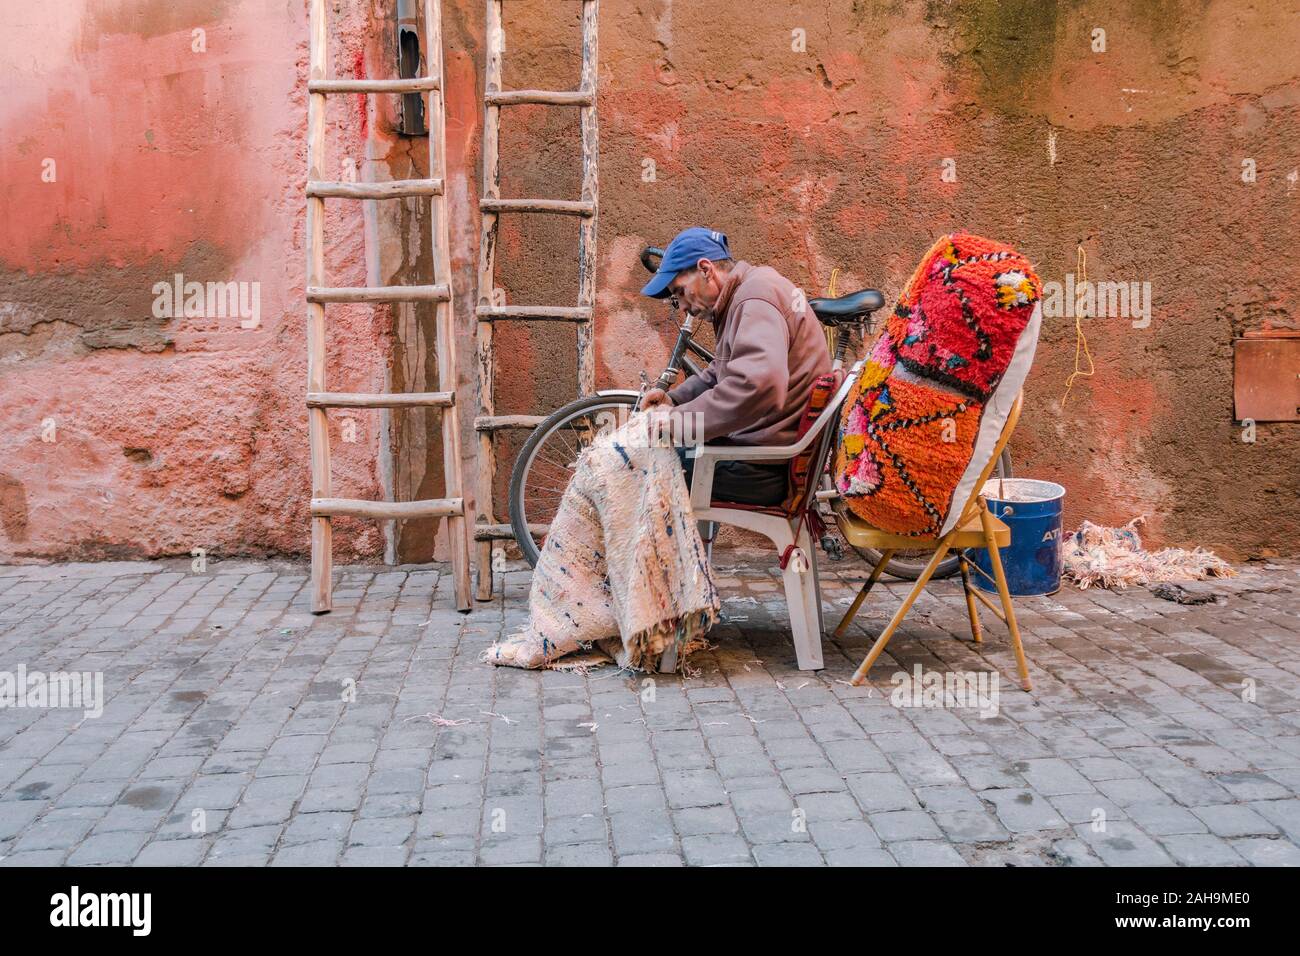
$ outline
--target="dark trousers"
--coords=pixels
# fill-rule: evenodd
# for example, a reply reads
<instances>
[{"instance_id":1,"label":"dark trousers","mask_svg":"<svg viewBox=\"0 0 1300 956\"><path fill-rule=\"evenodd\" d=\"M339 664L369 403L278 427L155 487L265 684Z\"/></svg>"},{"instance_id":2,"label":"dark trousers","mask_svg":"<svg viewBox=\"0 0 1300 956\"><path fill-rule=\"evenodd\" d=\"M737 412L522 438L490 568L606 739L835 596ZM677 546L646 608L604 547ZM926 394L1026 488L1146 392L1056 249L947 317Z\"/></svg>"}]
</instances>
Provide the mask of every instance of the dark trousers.
<instances>
[{"instance_id":1,"label":"dark trousers","mask_svg":"<svg viewBox=\"0 0 1300 956\"><path fill-rule=\"evenodd\" d=\"M712 499L753 505L768 506L780 504L787 494L789 466L787 462L774 462L719 461L715 466ZM679 445L676 449L684 470L688 488L690 487L695 459L687 456L688 448Z\"/></svg>"}]
</instances>

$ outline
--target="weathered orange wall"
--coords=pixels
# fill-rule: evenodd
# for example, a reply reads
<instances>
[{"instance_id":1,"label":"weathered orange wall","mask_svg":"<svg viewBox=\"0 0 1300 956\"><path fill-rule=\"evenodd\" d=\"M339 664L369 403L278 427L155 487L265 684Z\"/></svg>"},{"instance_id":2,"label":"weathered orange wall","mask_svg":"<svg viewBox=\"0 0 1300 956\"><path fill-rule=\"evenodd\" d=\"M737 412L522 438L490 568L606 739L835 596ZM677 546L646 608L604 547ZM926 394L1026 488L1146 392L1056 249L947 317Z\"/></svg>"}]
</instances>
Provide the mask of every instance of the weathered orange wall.
<instances>
[{"instance_id":1,"label":"weathered orange wall","mask_svg":"<svg viewBox=\"0 0 1300 956\"><path fill-rule=\"evenodd\" d=\"M168 554L302 552L306 546L308 479L305 410L303 199L307 7L263 0L71 0L13 11L0 38L0 55L13 82L0 108L5 213L0 218L0 277L2 292L0 429L0 553L9 558L129 557ZM329 203L326 268L336 284L381 284L419 254L418 222L400 240L367 222L361 203ZM383 391L389 378L392 320L387 309L329 308L329 382L338 390ZM244 330L236 318L153 318L153 286L179 272L188 280L259 283L260 327ZM397 137L373 134L371 118L387 104L343 96L330 106L328 166L337 178L388 161ZM357 413L355 441L332 419L335 493L375 498L387 483L377 413ZM332 63L340 75L367 75L367 58L392 54L379 42L370 5L345 3L333 16ZM338 521L339 557L381 554L381 532L374 522ZM55 182L42 180L46 157L55 161Z\"/></svg>"},{"instance_id":2,"label":"weathered orange wall","mask_svg":"<svg viewBox=\"0 0 1300 956\"><path fill-rule=\"evenodd\" d=\"M638 247L694 223L724 229L741 256L774 264L810 291L822 291L838 266L841 290L873 284L892 296L934 235L959 227L1018 243L1050 281L1074 270L1078 244L1087 249L1089 278L1151 282L1154 320L1144 331L1119 318L1084 322L1098 370L1060 404L1076 347L1072 320L1047 322L1015 447L1019 471L1062 481L1069 490L1067 520L1121 521L1144 511L1154 541L1207 544L1234 556L1296 551L1300 449L1297 425L1261 425L1252 445L1232 420L1231 339L1251 327L1296 325L1298 184L1287 176L1300 165L1300 4L1203 0L1118 3L836 1L803 4L603 0L600 61L601 183L598 370L602 385L631 385L642 366L657 372L673 335L662 310L639 299ZM8 89L0 110L0 558L16 559L306 551L308 537L302 286L306 15L304 0L67 0L9 11L0 49ZM482 64L482 0L446 0L449 158L463 393L473 395L472 331ZM440 481L435 424L366 416L352 445L334 431L335 485L341 495L407 497ZM380 390L421 381L417 341L428 317L359 308L330 308L330 383L341 390ZM330 202L328 260L334 283L416 281L428 262L417 221ZM576 196L578 137L573 111L518 108L503 113L504 195ZM507 4L507 85L571 88L578 77L576 4L520 0ZM500 283L514 302L572 302L576 226L527 216L503 226ZM549 325L501 330L497 342L512 364L500 377L499 411L546 411L573 394L572 330ZM392 131L392 102L335 96L330 107L330 164L354 161L363 180L417 172L427 160ZM153 319L151 287L178 272L193 280L260 282L261 327L245 331L234 319ZM331 2L333 71L341 76L386 74L392 3ZM374 523L338 521L338 559L382 557L385 540ZM402 536L395 554L413 560L433 545L431 525ZM1258 182L1241 182L1244 158L1257 161ZM1092 52L1091 31L1106 29L1107 53ZM462 443L472 470L471 407ZM943 160L956 162L957 182L941 181ZM791 50L794 29L806 31L806 53ZM44 159L56 161L56 182L42 182ZM206 52L192 51L194 29L205 30Z\"/></svg>"}]
</instances>

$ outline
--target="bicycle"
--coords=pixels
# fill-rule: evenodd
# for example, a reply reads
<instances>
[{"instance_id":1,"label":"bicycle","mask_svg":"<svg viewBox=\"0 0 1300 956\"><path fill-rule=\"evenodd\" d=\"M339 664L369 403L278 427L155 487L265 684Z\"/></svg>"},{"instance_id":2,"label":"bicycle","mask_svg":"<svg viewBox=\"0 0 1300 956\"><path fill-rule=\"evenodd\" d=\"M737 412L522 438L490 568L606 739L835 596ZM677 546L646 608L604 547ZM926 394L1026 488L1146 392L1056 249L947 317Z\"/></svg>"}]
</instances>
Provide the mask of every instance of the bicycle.
<instances>
[{"instance_id":1,"label":"bicycle","mask_svg":"<svg viewBox=\"0 0 1300 956\"><path fill-rule=\"evenodd\" d=\"M688 313L684 321L678 322L679 306L675 299L669 299L670 317L680 328L666 367L652 384L643 370L640 389L604 389L561 407L536 426L521 449L512 470L509 494L509 511L516 542L529 566L536 566L545 532L571 477L577 456L602 429L619 427L637 406L642 395L651 388L670 389L681 373L698 374L703 367L695 360L712 363L714 353L694 339L700 319ZM869 288L840 297L808 300L819 321L834 332L833 369L842 368L853 333L858 332L866 340L872 314L885 303L882 294ZM891 559L885 573L901 579L916 580L933 553L898 551ZM639 254L642 266L654 273L664 250L649 246ZM954 556L940 564L934 577L946 577L958 571L958 557ZM822 546L833 561L842 557L838 539L823 539ZM872 568L881 560L878 550L853 548ZM999 477L1012 477L1009 451L999 462L994 474ZM834 494L829 472L822 476L822 485L830 495Z\"/></svg>"}]
</instances>

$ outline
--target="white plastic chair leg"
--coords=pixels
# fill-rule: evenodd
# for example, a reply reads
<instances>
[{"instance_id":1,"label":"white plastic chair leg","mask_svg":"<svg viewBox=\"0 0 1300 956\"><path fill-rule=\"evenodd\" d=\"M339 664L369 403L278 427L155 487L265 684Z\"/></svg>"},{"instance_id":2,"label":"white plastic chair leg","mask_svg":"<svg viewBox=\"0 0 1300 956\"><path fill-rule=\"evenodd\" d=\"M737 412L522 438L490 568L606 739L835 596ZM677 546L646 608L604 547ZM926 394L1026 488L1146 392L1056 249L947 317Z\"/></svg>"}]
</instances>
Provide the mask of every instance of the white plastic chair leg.
<instances>
[{"instance_id":1,"label":"white plastic chair leg","mask_svg":"<svg viewBox=\"0 0 1300 956\"><path fill-rule=\"evenodd\" d=\"M808 560L809 571L805 576L805 600L816 612L816 622L819 639L825 632L817 555L817 543L813 541L806 525L801 524L798 542Z\"/></svg>"},{"instance_id":2,"label":"white plastic chair leg","mask_svg":"<svg viewBox=\"0 0 1300 956\"><path fill-rule=\"evenodd\" d=\"M800 670L819 670L823 668L821 632L815 606L808 598L812 570L809 557L801 563L792 555L783 572L783 581L790 619L792 635L798 666ZM774 537L778 556L795 540L787 524L783 526L783 532L778 532Z\"/></svg>"},{"instance_id":3,"label":"white plastic chair leg","mask_svg":"<svg viewBox=\"0 0 1300 956\"><path fill-rule=\"evenodd\" d=\"M711 567L712 564L712 554L714 541L718 532L719 522L708 520L699 520L697 524L698 531L705 544L706 552L706 557Z\"/></svg>"}]
</instances>

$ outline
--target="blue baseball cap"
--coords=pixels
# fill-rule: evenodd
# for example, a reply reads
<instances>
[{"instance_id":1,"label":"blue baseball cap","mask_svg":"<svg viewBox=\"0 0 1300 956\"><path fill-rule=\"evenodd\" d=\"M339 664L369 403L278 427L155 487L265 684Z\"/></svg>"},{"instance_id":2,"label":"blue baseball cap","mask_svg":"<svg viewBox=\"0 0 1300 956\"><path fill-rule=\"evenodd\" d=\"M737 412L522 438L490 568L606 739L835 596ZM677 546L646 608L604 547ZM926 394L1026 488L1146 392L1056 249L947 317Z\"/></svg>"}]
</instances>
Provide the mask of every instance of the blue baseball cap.
<instances>
[{"instance_id":1,"label":"blue baseball cap","mask_svg":"<svg viewBox=\"0 0 1300 956\"><path fill-rule=\"evenodd\" d=\"M680 232L668 245L658 270L642 290L643 295L656 298L664 298L668 296L667 288L678 272L695 266L701 258L713 261L731 259L732 255L727 244L727 237L720 232L699 227L693 227Z\"/></svg>"}]
</instances>

